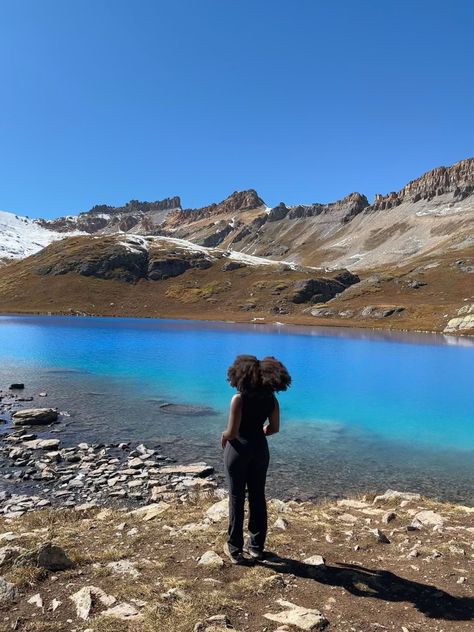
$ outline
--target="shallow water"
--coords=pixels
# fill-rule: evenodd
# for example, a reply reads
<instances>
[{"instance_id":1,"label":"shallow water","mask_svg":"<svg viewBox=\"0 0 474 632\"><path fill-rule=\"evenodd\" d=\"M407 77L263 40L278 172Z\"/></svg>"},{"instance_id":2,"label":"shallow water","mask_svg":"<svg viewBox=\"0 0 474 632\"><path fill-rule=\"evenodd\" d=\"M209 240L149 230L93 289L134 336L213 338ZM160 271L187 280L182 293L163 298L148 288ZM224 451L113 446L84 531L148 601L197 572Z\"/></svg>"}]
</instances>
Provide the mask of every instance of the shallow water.
<instances>
[{"instance_id":1,"label":"shallow water","mask_svg":"<svg viewBox=\"0 0 474 632\"><path fill-rule=\"evenodd\" d=\"M60 428L63 442L140 440L159 441L171 455L188 460L206 460L220 467L219 433L225 424L227 404L232 392L225 380L225 370L238 352L277 356L288 366L294 380L290 391L279 395L282 413L282 432L271 439L272 459L269 488L281 496L318 497L394 487L418 490L435 497L474 503L474 398L472 384L474 364L474 344L470 339L430 335L409 335L337 329L230 324L164 320L0 316L0 389L13 381L24 381L32 394L47 390L48 398L35 400L34 405L53 405L70 413ZM195 416L172 414L161 406L165 401L210 407L213 411Z\"/></svg>"}]
</instances>

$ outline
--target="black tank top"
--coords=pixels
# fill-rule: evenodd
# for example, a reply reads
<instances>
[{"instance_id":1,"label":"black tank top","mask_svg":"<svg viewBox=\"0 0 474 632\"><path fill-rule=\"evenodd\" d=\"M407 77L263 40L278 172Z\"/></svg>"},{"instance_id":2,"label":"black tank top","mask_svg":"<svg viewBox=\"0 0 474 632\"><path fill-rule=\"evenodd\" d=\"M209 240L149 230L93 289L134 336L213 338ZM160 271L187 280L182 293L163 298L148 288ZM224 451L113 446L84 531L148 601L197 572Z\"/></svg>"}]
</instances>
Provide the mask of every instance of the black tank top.
<instances>
[{"instance_id":1,"label":"black tank top","mask_svg":"<svg viewBox=\"0 0 474 632\"><path fill-rule=\"evenodd\" d=\"M264 437L263 427L266 421L272 413L275 406L275 398L273 392L267 389L260 389L258 390L241 392L242 410L241 421L238 436L245 439L254 439Z\"/></svg>"}]
</instances>

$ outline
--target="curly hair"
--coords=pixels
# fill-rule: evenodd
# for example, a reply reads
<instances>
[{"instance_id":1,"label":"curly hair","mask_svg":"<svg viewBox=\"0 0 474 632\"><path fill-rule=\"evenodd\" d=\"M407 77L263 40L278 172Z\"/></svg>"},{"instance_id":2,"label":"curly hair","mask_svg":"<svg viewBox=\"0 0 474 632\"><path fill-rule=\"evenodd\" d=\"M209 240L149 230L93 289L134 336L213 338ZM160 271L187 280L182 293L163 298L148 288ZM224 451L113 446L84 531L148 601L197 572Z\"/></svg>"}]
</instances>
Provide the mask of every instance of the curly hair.
<instances>
[{"instance_id":1,"label":"curly hair","mask_svg":"<svg viewBox=\"0 0 474 632\"><path fill-rule=\"evenodd\" d=\"M250 355L239 355L235 359L232 365L228 368L227 375L228 382L240 392L253 391L261 389L270 390L274 392L283 391L287 389L291 383L291 378L285 366L279 361L273 357L268 356L259 361L256 356Z\"/></svg>"}]
</instances>

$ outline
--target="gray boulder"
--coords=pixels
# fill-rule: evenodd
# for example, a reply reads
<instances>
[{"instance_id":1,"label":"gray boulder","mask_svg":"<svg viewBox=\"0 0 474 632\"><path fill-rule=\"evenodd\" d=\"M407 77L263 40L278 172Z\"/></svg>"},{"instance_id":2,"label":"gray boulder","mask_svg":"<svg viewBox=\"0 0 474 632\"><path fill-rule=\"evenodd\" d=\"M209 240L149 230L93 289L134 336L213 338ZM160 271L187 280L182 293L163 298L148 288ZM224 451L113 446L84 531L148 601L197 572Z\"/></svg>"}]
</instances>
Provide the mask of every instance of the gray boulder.
<instances>
[{"instance_id":1,"label":"gray boulder","mask_svg":"<svg viewBox=\"0 0 474 632\"><path fill-rule=\"evenodd\" d=\"M2 577L0 577L0 604L5 604L14 601L18 598L19 594L17 589L14 584L7 581Z\"/></svg>"},{"instance_id":2,"label":"gray boulder","mask_svg":"<svg viewBox=\"0 0 474 632\"><path fill-rule=\"evenodd\" d=\"M70 559L62 548L49 542L39 546L32 550L26 552L18 557L14 562L14 566L18 567L29 566L42 568L53 571L59 571L68 569L73 567L74 563Z\"/></svg>"}]
</instances>

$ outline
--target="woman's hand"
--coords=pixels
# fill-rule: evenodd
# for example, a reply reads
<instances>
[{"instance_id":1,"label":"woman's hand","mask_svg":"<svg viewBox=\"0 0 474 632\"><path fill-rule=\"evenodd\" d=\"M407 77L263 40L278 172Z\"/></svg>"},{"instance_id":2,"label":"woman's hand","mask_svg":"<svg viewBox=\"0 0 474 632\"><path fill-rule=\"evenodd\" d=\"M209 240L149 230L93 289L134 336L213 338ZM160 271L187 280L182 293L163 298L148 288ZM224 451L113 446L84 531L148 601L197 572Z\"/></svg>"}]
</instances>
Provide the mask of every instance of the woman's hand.
<instances>
[{"instance_id":1,"label":"woman's hand","mask_svg":"<svg viewBox=\"0 0 474 632\"><path fill-rule=\"evenodd\" d=\"M225 449L228 439L227 438L225 430L221 435L221 445L222 449Z\"/></svg>"}]
</instances>

